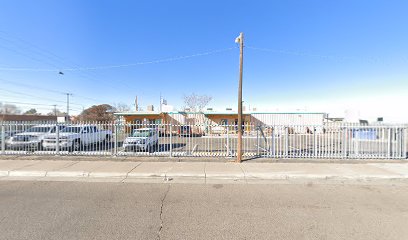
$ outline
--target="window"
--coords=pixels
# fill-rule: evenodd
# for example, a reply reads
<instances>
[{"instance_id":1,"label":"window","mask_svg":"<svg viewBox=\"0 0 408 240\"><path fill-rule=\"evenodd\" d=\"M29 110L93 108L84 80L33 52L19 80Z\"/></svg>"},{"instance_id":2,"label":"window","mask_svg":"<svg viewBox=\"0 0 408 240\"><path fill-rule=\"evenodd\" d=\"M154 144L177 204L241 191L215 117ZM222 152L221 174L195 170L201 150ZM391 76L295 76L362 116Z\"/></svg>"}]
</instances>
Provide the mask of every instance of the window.
<instances>
[{"instance_id":1,"label":"window","mask_svg":"<svg viewBox=\"0 0 408 240\"><path fill-rule=\"evenodd\" d=\"M150 133L150 131L148 130L134 130L132 136L133 137L149 137Z\"/></svg>"},{"instance_id":2,"label":"window","mask_svg":"<svg viewBox=\"0 0 408 240\"><path fill-rule=\"evenodd\" d=\"M52 128L51 133L55 133L57 128L57 126L53 127ZM58 127L60 131L64 129L65 127L66 126L59 125Z\"/></svg>"},{"instance_id":3,"label":"window","mask_svg":"<svg viewBox=\"0 0 408 240\"><path fill-rule=\"evenodd\" d=\"M84 126L82 133L92 133L93 131L92 127L88 126L86 126L85 128Z\"/></svg>"},{"instance_id":4,"label":"window","mask_svg":"<svg viewBox=\"0 0 408 240\"><path fill-rule=\"evenodd\" d=\"M65 132L76 133L80 133L81 127L79 126L69 126L65 128L60 132Z\"/></svg>"},{"instance_id":5,"label":"window","mask_svg":"<svg viewBox=\"0 0 408 240\"><path fill-rule=\"evenodd\" d=\"M51 130L51 127L33 127L25 131L28 132L43 133L45 133Z\"/></svg>"}]
</instances>

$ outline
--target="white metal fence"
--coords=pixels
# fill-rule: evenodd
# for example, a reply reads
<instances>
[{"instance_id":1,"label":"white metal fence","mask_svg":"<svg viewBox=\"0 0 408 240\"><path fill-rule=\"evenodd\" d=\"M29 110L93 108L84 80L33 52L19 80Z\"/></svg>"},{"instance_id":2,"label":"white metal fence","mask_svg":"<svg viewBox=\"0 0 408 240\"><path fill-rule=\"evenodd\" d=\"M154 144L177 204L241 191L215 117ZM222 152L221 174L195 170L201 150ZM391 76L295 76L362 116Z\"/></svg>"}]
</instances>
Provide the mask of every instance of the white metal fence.
<instances>
[{"instance_id":1,"label":"white metal fence","mask_svg":"<svg viewBox=\"0 0 408 240\"><path fill-rule=\"evenodd\" d=\"M109 122L47 123L13 122L2 122L0 135L1 149L0 154L5 155L9 154L68 155L101 155L124 156L157 156L236 157L238 125L207 125L203 124L185 125L167 123L157 124L134 124ZM369 126L346 124L327 124L323 125L281 125L261 126L247 125L243 126L243 152L245 158L258 157L283 158L331 158L360 159L365 158L378 159L382 158L399 159L407 158L407 140L408 134L406 125L381 125Z\"/></svg>"}]
</instances>

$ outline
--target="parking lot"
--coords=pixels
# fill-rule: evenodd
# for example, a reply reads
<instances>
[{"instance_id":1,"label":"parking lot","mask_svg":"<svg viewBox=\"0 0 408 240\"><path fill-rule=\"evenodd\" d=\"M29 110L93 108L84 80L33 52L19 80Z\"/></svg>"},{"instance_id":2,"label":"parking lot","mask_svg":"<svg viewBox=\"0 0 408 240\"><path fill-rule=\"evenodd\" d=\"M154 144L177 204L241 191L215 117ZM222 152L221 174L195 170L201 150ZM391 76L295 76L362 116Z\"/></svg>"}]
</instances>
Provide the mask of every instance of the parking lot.
<instances>
[{"instance_id":1,"label":"parking lot","mask_svg":"<svg viewBox=\"0 0 408 240\"><path fill-rule=\"evenodd\" d=\"M243 138L243 151L245 157L264 157L307 158L319 157L324 158L374 158L378 156L388 157L390 153L390 149L398 150L397 143L390 144L385 141L351 141L345 146L342 140L337 137L322 136L318 137L311 135L297 135L295 136L278 136L266 138L262 138L258 136L247 136ZM11 149L6 147L2 154L25 154L46 155L50 154L73 155L110 155L133 156L141 155L146 156L192 156L231 157L236 155L237 143L237 136L212 136L190 137L182 137L176 135L172 136L159 137L158 142L158 147L149 152L144 150L125 151L123 147L124 139L118 140L116 143L113 137L111 141L82 146L78 150L72 151L63 148L58 151L35 148L25 149Z\"/></svg>"},{"instance_id":2,"label":"parking lot","mask_svg":"<svg viewBox=\"0 0 408 240\"><path fill-rule=\"evenodd\" d=\"M188 131L184 132L177 131L181 127L169 125L139 126L119 124L55 124L2 125L1 154L42 154L79 155L164 156L231 157L236 156L237 148L237 135L234 127L230 128L214 127L198 133ZM303 127L270 126L262 128L254 127L246 128L243 137L243 157L303 158L407 158L407 129L400 127L354 128L323 129L319 131L308 131L315 128ZM203 129L200 127L192 126L184 129ZM212 133L211 129L218 129Z\"/></svg>"}]
</instances>

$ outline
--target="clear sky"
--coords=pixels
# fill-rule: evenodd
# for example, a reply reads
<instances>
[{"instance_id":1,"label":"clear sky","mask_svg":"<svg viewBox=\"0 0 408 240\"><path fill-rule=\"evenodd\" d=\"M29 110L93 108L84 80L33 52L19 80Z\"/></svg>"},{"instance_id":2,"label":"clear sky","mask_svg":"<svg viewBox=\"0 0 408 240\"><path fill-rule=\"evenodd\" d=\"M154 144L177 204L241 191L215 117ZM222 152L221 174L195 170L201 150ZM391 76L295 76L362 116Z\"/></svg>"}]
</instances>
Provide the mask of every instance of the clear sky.
<instances>
[{"instance_id":1,"label":"clear sky","mask_svg":"<svg viewBox=\"0 0 408 240\"><path fill-rule=\"evenodd\" d=\"M265 1L182 1L178 0L164 1L40 0L1 0L0 15L0 101L9 101L44 104L58 104L63 111L65 98L63 92L72 92L73 113L97 103L121 103L132 104L137 94L142 106L150 104L158 105L160 93L173 105L179 108L183 105L183 94L197 93L210 95L214 98L210 106L220 109L236 106L239 51L234 41L241 31L245 33L244 86L244 104L261 110L282 111L304 110L329 112L333 116L344 116L346 111L365 119L384 116L385 120L408 122L408 116L406 112L408 79L408 1L355 0ZM40 106L43 112L49 112L50 106ZM65 75L57 74L61 68ZM185 59L179 56L192 56Z\"/></svg>"}]
</instances>

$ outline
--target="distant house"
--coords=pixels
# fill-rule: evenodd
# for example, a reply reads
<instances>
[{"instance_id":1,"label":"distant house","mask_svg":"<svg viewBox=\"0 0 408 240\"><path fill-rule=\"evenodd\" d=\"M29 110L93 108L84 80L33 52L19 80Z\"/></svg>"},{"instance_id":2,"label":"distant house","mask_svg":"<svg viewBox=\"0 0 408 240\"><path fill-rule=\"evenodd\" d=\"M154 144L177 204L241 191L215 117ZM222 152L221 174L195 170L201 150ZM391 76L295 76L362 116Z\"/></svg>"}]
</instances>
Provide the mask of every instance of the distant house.
<instances>
[{"instance_id":1,"label":"distant house","mask_svg":"<svg viewBox=\"0 0 408 240\"><path fill-rule=\"evenodd\" d=\"M142 111L138 112L131 112L115 113L116 116L123 122L136 125L144 125L165 123L173 126L172 132L177 131L178 126L187 125L193 125L197 126L196 132L207 131L208 127L215 126L237 125L238 121L238 117L237 112L230 111L218 112L214 111L200 112L163 112ZM317 112L288 112L284 113L272 112L244 112L243 115L244 125L249 126L267 126L276 125L299 126L311 126L322 127L323 125L326 114Z\"/></svg>"}]
</instances>

